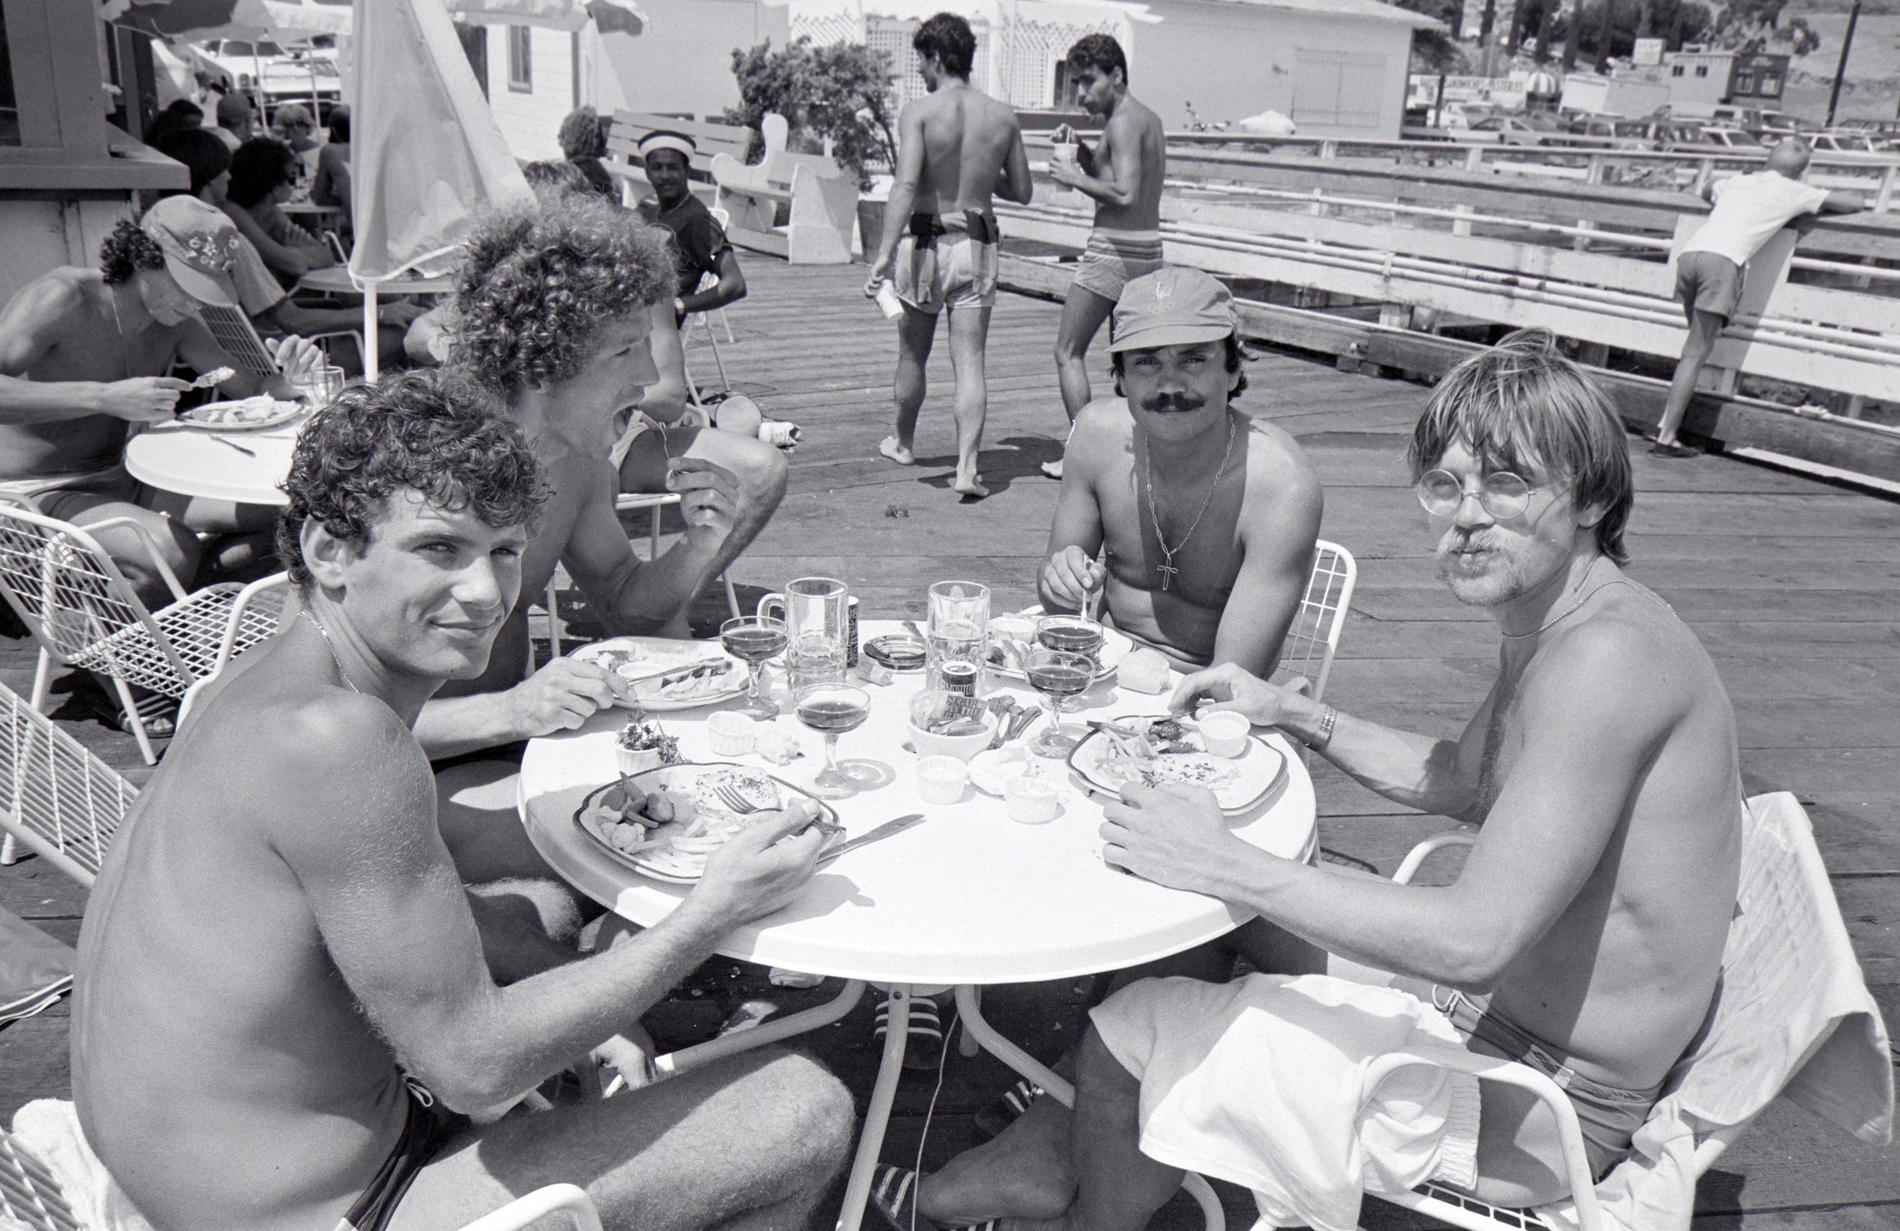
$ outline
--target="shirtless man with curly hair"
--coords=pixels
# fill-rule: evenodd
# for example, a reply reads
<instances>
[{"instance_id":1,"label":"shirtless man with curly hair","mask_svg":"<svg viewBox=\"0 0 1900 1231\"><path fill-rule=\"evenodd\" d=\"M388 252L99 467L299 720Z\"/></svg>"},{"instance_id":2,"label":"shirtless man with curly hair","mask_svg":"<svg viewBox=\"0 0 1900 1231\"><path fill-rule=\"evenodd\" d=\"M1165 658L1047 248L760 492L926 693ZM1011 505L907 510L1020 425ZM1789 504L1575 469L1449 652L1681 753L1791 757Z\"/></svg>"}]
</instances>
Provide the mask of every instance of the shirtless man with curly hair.
<instances>
[{"instance_id":1,"label":"shirtless man with curly hair","mask_svg":"<svg viewBox=\"0 0 1900 1231\"><path fill-rule=\"evenodd\" d=\"M662 233L614 206L574 194L545 194L538 204L492 218L470 237L457 285L451 363L489 393L531 440L552 493L523 555L523 594L536 595L562 563L612 634L683 632L684 612L701 586L716 577L767 523L785 490L786 463L776 449L728 432L700 431L665 461L665 489L681 494L685 537L651 563L637 557L613 509L620 480L609 459L614 421L659 378L649 341L655 308L670 314L676 274ZM470 679L452 681L421 711L415 734L432 759L456 757L577 726L621 695L617 678L596 665L562 657L531 673L525 603L519 605L501 632L485 671ZM466 881L485 882L522 876L552 878L528 842L515 813L514 760L499 757L461 763L440 773L442 828Z\"/></svg>"}]
</instances>

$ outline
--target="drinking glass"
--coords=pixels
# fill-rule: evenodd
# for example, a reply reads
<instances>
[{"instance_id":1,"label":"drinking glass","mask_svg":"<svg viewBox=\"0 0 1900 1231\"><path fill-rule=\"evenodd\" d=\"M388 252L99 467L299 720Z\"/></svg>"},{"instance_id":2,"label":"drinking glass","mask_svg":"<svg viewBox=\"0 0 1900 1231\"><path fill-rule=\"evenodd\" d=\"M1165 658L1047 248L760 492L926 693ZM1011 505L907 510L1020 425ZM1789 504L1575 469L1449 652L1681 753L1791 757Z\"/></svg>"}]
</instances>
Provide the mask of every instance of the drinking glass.
<instances>
[{"instance_id":1,"label":"drinking glass","mask_svg":"<svg viewBox=\"0 0 1900 1231\"><path fill-rule=\"evenodd\" d=\"M748 664L749 678L746 700L736 710L767 722L777 717L780 708L760 692L760 682L763 663L784 650L789 642L786 627L782 621L766 617L753 616L728 619L721 626L721 642L727 653Z\"/></svg>"},{"instance_id":2,"label":"drinking glass","mask_svg":"<svg viewBox=\"0 0 1900 1231\"><path fill-rule=\"evenodd\" d=\"M825 683L802 688L795 694L795 711L800 723L823 734L825 745L825 767L812 781L810 793L821 798L836 799L856 794L859 789L859 782L839 767L836 758L836 745L839 734L860 727L868 719L870 699L865 690L843 684Z\"/></svg>"},{"instance_id":3,"label":"drinking glass","mask_svg":"<svg viewBox=\"0 0 1900 1231\"><path fill-rule=\"evenodd\" d=\"M944 688L943 667L950 664L965 664L973 675L984 661L986 632L990 614L990 590L982 584L969 581L942 581L929 586L926 661L928 686Z\"/></svg>"},{"instance_id":4,"label":"drinking glass","mask_svg":"<svg viewBox=\"0 0 1900 1231\"><path fill-rule=\"evenodd\" d=\"M843 682L846 657L848 590L843 581L818 576L793 580L782 593L766 594L755 609L759 617L772 618L775 611L784 622L789 645L787 658L793 692L813 684Z\"/></svg>"},{"instance_id":5,"label":"drinking glass","mask_svg":"<svg viewBox=\"0 0 1900 1231\"><path fill-rule=\"evenodd\" d=\"M1061 731L1061 713L1064 702L1088 690L1093 680L1096 663L1088 655L1039 647L1028 655L1025 662L1025 674L1031 686L1043 698L1048 710L1048 725L1031 747L1032 754L1047 758L1064 758L1073 750L1078 741Z\"/></svg>"},{"instance_id":6,"label":"drinking glass","mask_svg":"<svg viewBox=\"0 0 1900 1231\"><path fill-rule=\"evenodd\" d=\"M344 385L345 374L342 368L324 363L313 367L292 382L293 389L314 409L326 406L340 394Z\"/></svg>"},{"instance_id":7,"label":"drinking glass","mask_svg":"<svg viewBox=\"0 0 1900 1231\"><path fill-rule=\"evenodd\" d=\"M1083 614L1059 614L1042 617L1037 623L1037 642L1048 649L1083 655L1091 659L1099 670L1100 653L1105 637L1103 626L1097 621Z\"/></svg>"}]
</instances>

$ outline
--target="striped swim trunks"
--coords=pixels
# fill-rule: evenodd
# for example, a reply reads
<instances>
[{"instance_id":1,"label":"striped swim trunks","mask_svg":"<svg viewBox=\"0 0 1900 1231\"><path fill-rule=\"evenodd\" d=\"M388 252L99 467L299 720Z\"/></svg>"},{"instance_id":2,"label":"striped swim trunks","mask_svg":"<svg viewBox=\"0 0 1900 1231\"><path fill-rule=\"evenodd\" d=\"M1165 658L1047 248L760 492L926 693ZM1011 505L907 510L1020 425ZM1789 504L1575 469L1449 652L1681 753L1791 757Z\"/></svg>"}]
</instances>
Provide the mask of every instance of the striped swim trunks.
<instances>
[{"instance_id":1,"label":"striped swim trunks","mask_svg":"<svg viewBox=\"0 0 1900 1231\"><path fill-rule=\"evenodd\" d=\"M1163 264L1162 238L1159 230L1137 231L1098 227L1092 230L1076 269L1074 283L1111 302L1117 302L1127 282L1161 268Z\"/></svg>"}]
</instances>

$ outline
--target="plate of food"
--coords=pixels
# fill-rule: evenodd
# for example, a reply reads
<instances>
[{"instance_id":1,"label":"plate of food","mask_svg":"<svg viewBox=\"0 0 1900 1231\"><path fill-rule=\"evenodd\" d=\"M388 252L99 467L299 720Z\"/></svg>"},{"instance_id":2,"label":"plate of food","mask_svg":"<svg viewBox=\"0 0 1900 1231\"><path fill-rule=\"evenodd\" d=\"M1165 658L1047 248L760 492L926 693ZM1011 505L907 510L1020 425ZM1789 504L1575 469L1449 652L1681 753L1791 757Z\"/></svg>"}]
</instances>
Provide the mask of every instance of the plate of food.
<instances>
[{"instance_id":1,"label":"plate of food","mask_svg":"<svg viewBox=\"0 0 1900 1231\"><path fill-rule=\"evenodd\" d=\"M680 884L696 883L704 874L707 858L731 837L751 825L768 820L797 800L816 809L816 825L837 829L836 811L797 787L762 772L729 763L681 763L627 776L589 792L573 816L580 829L615 860L653 879Z\"/></svg>"},{"instance_id":2,"label":"plate of food","mask_svg":"<svg viewBox=\"0 0 1900 1231\"><path fill-rule=\"evenodd\" d=\"M631 688L636 705L653 713L701 707L734 698L744 692L748 676L744 663L726 654L717 642L699 642L647 637L619 637L590 644L571 651L576 660L595 663L618 674Z\"/></svg>"},{"instance_id":3,"label":"plate of food","mask_svg":"<svg viewBox=\"0 0 1900 1231\"><path fill-rule=\"evenodd\" d=\"M187 427L224 431L256 431L278 426L303 416L310 409L301 401L280 401L265 394L239 400L212 402L182 412L175 422Z\"/></svg>"},{"instance_id":4,"label":"plate of food","mask_svg":"<svg viewBox=\"0 0 1900 1231\"><path fill-rule=\"evenodd\" d=\"M997 676L1024 681L1023 663L1030 651L1037 647L1035 621L1027 617L1004 616L993 618L989 623L986 648L987 666ZM1114 629L1103 626L1101 648L1095 653L1098 662L1097 681L1115 671L1120 662L1134 649L1134 643L1125 635Z\"/></svg>"},{"instance_id":5,"label":"plate of food","mask_svg":"<svg viewBox=\"0 0 1900 1231\"><path fill-rule=\"evenodd\" d=\"M1280 788L1287 776L1285 756L1256 736L1248 736L1243 755L1233 758L1210 754L1194 721L1180 716L1162 715L1118 718L1099 724L1079 742L1068 758L1069 767L1093 790L1116 795L1131 781L1157 785L1171 781L1203 786L1213 792L1224 813L1231 816L1251 811Z\"/></svg>"}]
</instances>

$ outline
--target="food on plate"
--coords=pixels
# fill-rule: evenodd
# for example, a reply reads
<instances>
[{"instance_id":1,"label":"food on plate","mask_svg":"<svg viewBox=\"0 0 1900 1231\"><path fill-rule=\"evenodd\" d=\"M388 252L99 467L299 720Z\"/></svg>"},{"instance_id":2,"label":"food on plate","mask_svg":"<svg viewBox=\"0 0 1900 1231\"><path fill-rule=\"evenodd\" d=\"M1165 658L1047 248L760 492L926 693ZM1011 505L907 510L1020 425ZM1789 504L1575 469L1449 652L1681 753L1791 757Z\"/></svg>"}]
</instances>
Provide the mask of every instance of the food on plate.
<instances>
[{"instance_id":1,"label":"food on plate","mask_svg":"<svg viewBox=\"0 0 1900 1231\"><path fill-rule=\"evenodd\" d=\"M1117 667L1120 685L1135 691L1156 694L1166 691L1170 683L1170 667L1167 659L1157 651L1148 647L1141 647L1124 656Z\"/></svg>"},{"instance_id":2,"label":"food on plate","mask_svg":"<svg viewBox=\"0 0 1900 1231\"><path fill-rule=\"evenodd\" d=\"M581 823L615 851L664 876L691 878L703 874L707 857L742 829L775 818L783 811L801 811L816 823L822 823L822 811L814 801L795 797L788 805L782 798L779 784L769 776L735 767L684 768L650 791L628 776L597 794L580 815ZM755 810L736 811L720 789L731 791Z\"/></svg>"},{"instance_id":3,"label":"food on plate","mask_svg":"<svg viewBox=\"0 0 1900 1231\"><path fill-rule=\"evenodd\" d=\"M641 701L683 701L714 698L728 694L743 683L743 677L736 674L741 666L736 660L722 655L704 659L654 677L633 682L634 693Z\"/></svg>"},{"instance_id":4,"label":"food on plate","mask_svg":"<svg viewBox=\"0 0 1900 1231\"><path fill-rule=\"evenodd\" d=\"M776 765L784 765L805 755L804 749L796 732L786 730L773 724L760 724L755 736L755 751L762 758Z\"/></svg>"},{"instance_id":5,"label":"food on plate","mask_svg":"<svg viewBox=\"0 0 1900 1231\"><path fill-rule=\"evenodd\" d=\"M677 764L682 760L676 738L665 733L658 723L636 720L628 722L616 738L616 752L622 774L637 774L665 764Z\"/></svg>"},{"instance_id":6,"label":"food on plate","mask_svg":"<svg viewBox=\"0 0 1900 1231\"><path fill-rule=\"evenodd\" d=\"M1138 780L1152 786L1167 782L1179 782L1215 789L1235 778L1238 772L1230 761L1207 752L1199 734L1174 718L1125 718L1108 721L1102 729L1105 736L1096 766L1103 776L1126 783Z\"/></svg>"},{"instance_id":7,"label":"food on plate","mask_svg":"<svg viewBox=\"0 0 1900 1231\"><path fill-rule=\"evenodd\" d=\"M181 417L193 423L228 427L251 426L284 420L302 413L304 408L300 402L280 401L267 395L259 395L239 400L209 403L182 413Z\"/></svg>"}]
</instances>

